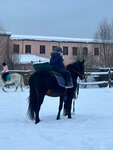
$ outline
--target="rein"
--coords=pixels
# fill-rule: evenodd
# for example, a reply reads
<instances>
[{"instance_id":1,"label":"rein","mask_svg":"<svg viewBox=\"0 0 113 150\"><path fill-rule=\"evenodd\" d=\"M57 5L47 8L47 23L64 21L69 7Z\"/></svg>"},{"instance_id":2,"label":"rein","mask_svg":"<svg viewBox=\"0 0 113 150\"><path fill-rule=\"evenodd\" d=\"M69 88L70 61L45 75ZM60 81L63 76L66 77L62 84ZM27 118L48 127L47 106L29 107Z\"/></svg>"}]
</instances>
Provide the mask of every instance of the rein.
<instances>
[{"instance_id":1,"label":"rein","mask_svg":"<svg viewBox=\"0 0 113 150\"><path fill-rule=\"evenodd\" d=\"M71 69L72 71L77 73L82 76L84 76L82 74L77 71L73 69Z\"/></svg>"}]
</instances>

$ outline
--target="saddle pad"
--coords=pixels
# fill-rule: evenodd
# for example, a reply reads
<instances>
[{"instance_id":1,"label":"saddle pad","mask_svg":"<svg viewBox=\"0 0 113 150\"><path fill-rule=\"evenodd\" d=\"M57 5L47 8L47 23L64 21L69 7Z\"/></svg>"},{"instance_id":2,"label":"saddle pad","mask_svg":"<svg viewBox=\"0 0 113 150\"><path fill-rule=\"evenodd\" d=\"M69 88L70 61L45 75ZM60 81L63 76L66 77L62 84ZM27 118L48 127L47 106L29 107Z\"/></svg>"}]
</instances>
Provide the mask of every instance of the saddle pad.
<instances>
[{"instance_id":1,"label":"saddle pad","mask_svg":"<svg viewBox=\"0 0 113 150\"><path fill-rule=\"evenodd\" d=\"M60 76L55 74L55 76L59 85L63 87L65 87L65 81L63 76Z\"/></svg>"},{"instance_id":2,"label":"saddle pad","mask_svg":"<svg viewBox=\"0 0 113 150\"><path fill-rule=\"evenodd\" d=\"M44 70L48 71L51 70L51 67L49 62L44 62L46 63L41 63L33 64L33 66L36 71L40 71Z\"/></svg>"},{"instance_id":3,"label":"saddle pad","mask_svg":"<svg viewBox=\"0 0 113 150\"><path fill-rule=\"evenodd\" d=\"M6 82L7 81L11 80L11 75L9 73L6 78Z\"/></svg>"}]
</instances>

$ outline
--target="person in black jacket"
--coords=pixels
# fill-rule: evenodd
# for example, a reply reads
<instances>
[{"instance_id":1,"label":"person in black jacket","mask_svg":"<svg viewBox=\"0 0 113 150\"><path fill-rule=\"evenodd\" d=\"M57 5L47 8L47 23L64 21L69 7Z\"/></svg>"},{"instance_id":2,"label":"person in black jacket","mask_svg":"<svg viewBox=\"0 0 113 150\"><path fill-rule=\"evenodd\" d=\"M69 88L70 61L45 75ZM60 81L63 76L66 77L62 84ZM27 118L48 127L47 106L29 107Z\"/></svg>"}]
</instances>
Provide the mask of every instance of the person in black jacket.
<instances>
[{"instance_id":1,"label":"person in black jacket","mask_svg":"<svg viewBox=\"0 0 113 150\"><path fill-rule=\"evenodd\" d=\"M72 82L71 74L68 70L67 71L63 62L63 57L61 56L62 52L63 52L61 47L56 47L51 54L50 63L52 70L54 71L62 74L65 80L65 88L72 88L73 87Z\"/></svg>"}]
</instances>

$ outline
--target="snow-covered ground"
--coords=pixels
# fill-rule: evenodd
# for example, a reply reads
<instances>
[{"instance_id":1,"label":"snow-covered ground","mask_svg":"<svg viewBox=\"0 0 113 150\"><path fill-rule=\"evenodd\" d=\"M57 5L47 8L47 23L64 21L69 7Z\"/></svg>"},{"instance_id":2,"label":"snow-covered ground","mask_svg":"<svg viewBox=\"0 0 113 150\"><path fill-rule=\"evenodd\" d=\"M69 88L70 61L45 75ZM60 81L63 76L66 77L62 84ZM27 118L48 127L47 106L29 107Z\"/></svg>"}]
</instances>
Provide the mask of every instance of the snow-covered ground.
<instances>
[{"instance_id":1,"label":"snow-covered ground","mask_svg":"<svg viewBox=\"0 0 113 150\"><path fill-rule=\"evenodd\" d=\"M0 88L0 150L47 150L45 149L52 150L113 150L113 88L109 89L108 87L106 88L98 88L84 89L80 89L79 97L76 102L76 113L72 115L73 119L68 119L61 114L61 120L56 120L56 118L58 107L58 102L59 104L58 98L54 98L46 97L41 109L40 115L41 121L39 124L35 125L34 122L30 121L27 116L27 100L29 93L29 89L25 88L23 93L19 90L15 93L13 88L9 89L7 88L8 92L3 92Z\"/></svg>"}]
</instances>

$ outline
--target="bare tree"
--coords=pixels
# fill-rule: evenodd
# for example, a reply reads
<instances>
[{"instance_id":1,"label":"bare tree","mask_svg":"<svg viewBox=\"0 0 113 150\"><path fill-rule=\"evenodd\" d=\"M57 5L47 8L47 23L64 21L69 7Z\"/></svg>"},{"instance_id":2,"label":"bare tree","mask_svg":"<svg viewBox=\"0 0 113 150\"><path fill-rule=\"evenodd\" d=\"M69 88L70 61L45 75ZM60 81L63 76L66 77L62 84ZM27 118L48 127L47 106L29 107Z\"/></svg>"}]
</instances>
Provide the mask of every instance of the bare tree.
<instances>
[{"instance_id":1,"label":"bare tree","mask_svg":"<svg viewBox=\"0 0 113 150\"><path fill-rule=\"evenodd\" d=\"M108 67L113 66L112 61L113 55L112 51L113 45L113 20L112 23L108 23L106 19L104 18L102 22L100 23L98 28L94 36L95 42L96 43L98 43L98 46L100 50L100 65L105 66L103 67Z\"/></svg>"},{"instance_id":2,"label":"bare tree","mask_svg":"<svg viewBox=\"0 0 113 150\"><path fill-rule=\"evenodd\" d=\"M0 69L2 65L1 66L2 62L6 62L7 61L6 56L7 58L6 54L7 56L7 48L8 46L7 37L4 36L5 32L5 31L2 25L0 25Z\"/></svg>"},{"instance_id":3,"label":"bare tree","mask_svg":"<svg viewBox=\"0 0 113 150\"><path fill-rule=\"evenodd\" d=\"M10 50L12 49L11 45L12 47L10 39L10 34L7 33L2 25L0 25L0 70L2 68L2 64L3 62L7 63L10 69L14 69L15 64L17 66L19 63L19 54L15 53L12 51Z\"/></svg>"},{"instance_id":4,"label":"bare tree","mask_svg":"<svg viewBox=\"0 0 113 150\"><path fill-rule=\"evenodd\" d=\"M12 69L18 68L18 67L20 63L20 58L21 56L17 53L11 52L10 50L10 54L9 61L10 59L9 64L10 65Z\"/></svg>"},{"instance_id":5,"label":"bare tree","mask_svg":"<svg viewBox=\"0 0 113 150\"><path fill-rule=\"evenodd\" d=\"M6 32L2 24L0 24L0 32L1 34L6 33Z\"/></svg>"},{"instance_id":6,"label":"bare tree","mask_svg":"<svg viewBox=\"0 0 113 150\"><path fill-rule=\"evenodd\" d=\"M91 67L95 66L95 61L94 56L91 50L90 52L87 46L87 44L80 42L81 43L77 43L77 54L72 56L71 60L72 59L77 60L83 60L84 59L85 60L85 64L87 68L93 68ZM83 52L84 46L87 50L87 53L86 54Z\"/></svg>"}]
</instances>

